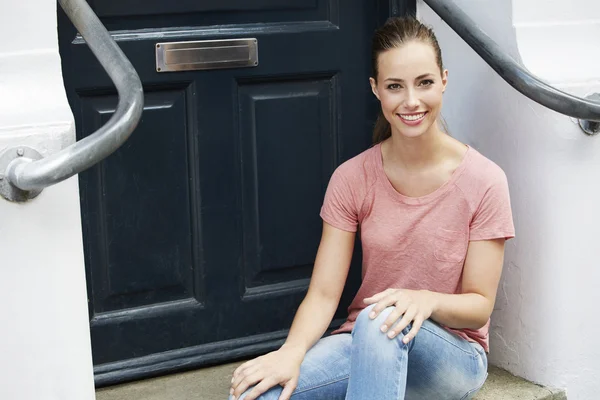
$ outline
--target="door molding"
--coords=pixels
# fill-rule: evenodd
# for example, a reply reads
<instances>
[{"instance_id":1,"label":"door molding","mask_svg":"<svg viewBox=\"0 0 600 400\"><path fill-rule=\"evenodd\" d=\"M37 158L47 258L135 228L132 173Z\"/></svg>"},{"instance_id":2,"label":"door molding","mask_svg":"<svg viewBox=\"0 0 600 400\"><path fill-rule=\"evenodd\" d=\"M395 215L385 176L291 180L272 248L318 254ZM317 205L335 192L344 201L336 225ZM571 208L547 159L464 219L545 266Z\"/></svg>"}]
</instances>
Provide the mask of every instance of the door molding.
<instances>
[{"instance_id":1,"label":"door molding","mask_svg":"<svg viewBox=\"0 0 600 400\"><path fill-rule=\"evenodd\" d=\"M241 339L237 339L180 349L119 362L105 364L94 367L95 383L96 388L119 384L141 379L146 379L176 372L182 372L225 362L230 362L234 359L242 360L274 350L280 347L285 340L288 331L280 331L271 333L257 335Z\"/></svg>"},{"instance_id":2,"label":"door molding","mask_svg":"<svg viewBox=\"0 0 600 400\"><path fill-rule=\"evenodd\" d=\"M179 349L129 360L99 365L94 367L95 383L96 388L104 387L142 379L146 379L172 373L178 373L227 362L233 362L246 359L273 351L281 347L287 336L289 329L275 332L250 336L246 338L236 339ZM346 319L336 319L331 323L327 332L328 334L343 323Z\"/></svg>"}]
</instances>

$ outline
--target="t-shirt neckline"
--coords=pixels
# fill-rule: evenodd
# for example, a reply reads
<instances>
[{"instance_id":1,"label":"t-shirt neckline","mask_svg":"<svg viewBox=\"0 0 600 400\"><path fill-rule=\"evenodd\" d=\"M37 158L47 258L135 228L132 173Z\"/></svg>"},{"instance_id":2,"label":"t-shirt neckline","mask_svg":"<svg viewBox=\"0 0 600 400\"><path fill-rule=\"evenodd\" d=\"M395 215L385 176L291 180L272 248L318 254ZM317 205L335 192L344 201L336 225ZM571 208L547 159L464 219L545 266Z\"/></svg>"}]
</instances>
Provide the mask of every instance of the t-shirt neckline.
<instances>
[{"instance_id":1,"label":"t-shirt neckline","mask_svg":"<svg viewBox=\"0 0 600 400\"><path fill-rule=\"evenodd\" d=\"M411 204L418 205L428 203L440 197L450 189L466 168L470 160L473 150L471 146L467 145L467 149L459 165L448 180L438 188L432 192L424 196L414 197L407 196L397 191L393 186L384 170L383 163L383 155L381 149L382 141L375 146L375 150L377 175L381 180L383 185L392 197L406 204Z\"/></svg>"}]
</instances>

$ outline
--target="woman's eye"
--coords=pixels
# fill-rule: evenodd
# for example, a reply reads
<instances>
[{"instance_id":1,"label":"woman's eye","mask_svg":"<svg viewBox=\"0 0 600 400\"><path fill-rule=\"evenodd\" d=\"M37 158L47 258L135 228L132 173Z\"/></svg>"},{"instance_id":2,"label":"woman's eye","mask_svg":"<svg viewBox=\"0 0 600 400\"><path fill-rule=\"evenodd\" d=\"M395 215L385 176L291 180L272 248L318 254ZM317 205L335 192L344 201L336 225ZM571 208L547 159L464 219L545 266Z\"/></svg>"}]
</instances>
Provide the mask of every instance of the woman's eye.
<instances>
[{"instance_id":1,"label":"woman's eye","mask_svg":"<svg viewBox=\"0 0 600 400\"><path fill-rule=\"evenodd\" d=\"M428 79L426 80L425 80L421 82L421 86L430 86L435 82L432 80Z\"/></svg>"},{"instance_id":2,"label":"woman's eye","mask_svg":"<svg viewBox=\"0 0 600 400\"><path fill-rule=\"evenodd\" d=\"M401 86L399 84L396 83L388 85L388 89L392 90L396 90L401 88Z\"/></svg>"}]
</instances>

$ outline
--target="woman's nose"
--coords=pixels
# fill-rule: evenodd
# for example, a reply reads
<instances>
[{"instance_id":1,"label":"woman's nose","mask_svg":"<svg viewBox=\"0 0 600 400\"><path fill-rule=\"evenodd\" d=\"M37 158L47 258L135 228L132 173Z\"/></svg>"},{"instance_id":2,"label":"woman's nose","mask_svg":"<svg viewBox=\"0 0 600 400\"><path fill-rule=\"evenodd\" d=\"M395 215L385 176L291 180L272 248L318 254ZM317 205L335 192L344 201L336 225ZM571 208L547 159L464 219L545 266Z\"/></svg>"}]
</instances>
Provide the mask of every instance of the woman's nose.
<instances>
[{"instance_id":1,"label":"woman's nose","mask_svg":"<svg viewBox=\"0 0 600 400\"><path fill-rule=\"evenodd\" d=\"M404 103L407 108L412 109L417 108L419 105L419 101L416 95L413 90L408 90L410 91L407 91Z\"/></svg>"}]
</instances>

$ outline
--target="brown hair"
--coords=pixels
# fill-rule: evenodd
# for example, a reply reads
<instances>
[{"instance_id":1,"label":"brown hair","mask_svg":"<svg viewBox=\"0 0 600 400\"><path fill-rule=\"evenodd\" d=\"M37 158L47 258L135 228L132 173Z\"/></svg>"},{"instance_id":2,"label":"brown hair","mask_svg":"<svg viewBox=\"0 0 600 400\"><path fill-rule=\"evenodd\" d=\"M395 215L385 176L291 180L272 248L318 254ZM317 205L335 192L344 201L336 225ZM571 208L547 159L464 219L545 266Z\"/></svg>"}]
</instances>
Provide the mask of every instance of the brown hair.
<instances>
[{"instance_id":1,"label":"brown hair","mask_svg":"<svg viewBox=\"0 0 600 400\"><path fill-rule=\"evenodd\" d=\"M432 29L426 26L413 17L394 17L389 19L386 23L375 31L372 41L372 62L373 78L377 81L378 71L378 59L379 55L388 50L400 47L405 44L411 41L419 41L431 45L434 50L437 64L440 69L440 73L443 73L443 66L441 50L436 37ZM373 134L373 140L374 144L381 142L391 136L391 128L389 122L385 119L384 115L380 113L375 124Z\"/></svg>"}]
</instances>

